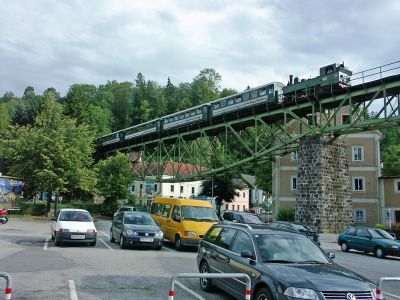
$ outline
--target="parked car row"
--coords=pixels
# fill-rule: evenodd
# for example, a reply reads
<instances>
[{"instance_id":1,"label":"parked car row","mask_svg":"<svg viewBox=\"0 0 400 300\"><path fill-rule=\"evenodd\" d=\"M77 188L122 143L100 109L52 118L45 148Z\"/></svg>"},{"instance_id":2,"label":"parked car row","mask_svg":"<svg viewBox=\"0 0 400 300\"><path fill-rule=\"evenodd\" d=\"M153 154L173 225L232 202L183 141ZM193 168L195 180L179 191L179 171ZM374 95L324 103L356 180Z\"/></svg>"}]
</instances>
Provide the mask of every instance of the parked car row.
<instances>
[{"instance_id":1,"label":"parked car row","mask_svg":"<svg viewBox=\"0 0 400 300\"><path fill-rule=\"evenodd\" d=\"M159 197L154 200L150 213L140 212L128 207L120 208L114 215L110 231L110 242L118 242L121 248L143 246L161 250L165 238L173 241L176 248L180 250L184 246L198 246L196 261L200 273L246 273L251 279L251 299L264 300L275 300L293 298L316 300L331 299L346 300L351 293L355 298L366 300L376 300L376 286L367 279L334 263L335 254L324 252L319 246L319 235L309 227L295 223L278 221L265 224L255 213L224 211L223 222L219 221L210 203L206 201L187 199L165 198ZM351 249L367 252L372 252L381 259L387 255L400 255L400 243L384 230L365 227L348 227L338 238L338 243L345 252ZM95 245L97 232L89 213L81 209L61 209L53 220L51 227L52 236L56 245L66 242L81 242ZM239 278L203 278L199 280L201 290L208 292L217 287L239 299L245 294L245 281Z\"/></svg>"}]
</instances>

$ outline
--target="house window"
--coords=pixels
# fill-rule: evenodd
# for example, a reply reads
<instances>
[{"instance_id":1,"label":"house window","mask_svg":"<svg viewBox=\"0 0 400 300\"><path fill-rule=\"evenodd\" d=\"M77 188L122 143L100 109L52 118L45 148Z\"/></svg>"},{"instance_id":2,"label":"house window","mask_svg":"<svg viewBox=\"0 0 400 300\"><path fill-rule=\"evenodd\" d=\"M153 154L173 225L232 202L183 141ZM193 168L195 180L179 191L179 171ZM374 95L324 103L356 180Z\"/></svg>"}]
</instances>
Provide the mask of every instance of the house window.
<instances>
[{"instance_id":1,"label":"house window","mask_svg":"<svg viewBox=\"0 0 400 300\"><path fill-rule=\"evenodd\" d=\"M291 162L297 162L298 160L298 150L295 150L295 151L291 153Z\"/></svg>"},{"instance_id":2,"label":"house window","mask_svg":"<svg viewBox=\"0 0 400 300\"><path fill-rule=\"evenodd\" d=\"M297 178L296 176L292 176L291 179L291 190L297 190Z\"/></svg>"},{"instance_id":3,"label":"house window","mask_svg":"<svg viewBox=\"0 0 400 300\"><path fill-rule=\"evenodd\" d=\"M135 190L135 185L132 185L132 189L131 187L133 193Z\"/></svg>"},{"instance_id":4,"label":"house window","mask_svg":"<svg viewBox=\"0 0 400 300\"><path fill-rule=\"evenodd\" d=\"M195 193L195 187L192 187L191 190L192 195L196 194Z\"/></svg>"},{"instance_id":5,"label":"house window","mask_svg":"<svg viewBox=\"0 0 400 300\"><path fill-rule=\"evenodd\" d=\"M237 210L239 211L240 210L240 206L238 204L237 206Z\"/></svg>"},{"instance_id":6,"label":"house window","mask_svg":"<svg viewBox=\"0 0 400 300\"><path fill-rule=\"evenodd\" d=\"M154 185L154 190L157 191L157 184Z\"/></svg>"},{"instance_id":7,"label":"house window","mask_svg":"<svg viewBox=\"0 0 400 300\"><path fill-rule=\"evenodd\" d=\"M175 185L171 184L170 189L171 192L174 192L174 186Z\"/></svg>"},{"instance_id":8,"label":"house window","mask_svg":"<svg viewBox=\"0 0 400 300\"><path fill-rule=\"evenodd\" d=\"M352 160L353 162L357 162L364 161L364 147L362 146L353 146L352 149Z\"/></svg>"},{"instance_id":9,"label":"house window","mask_svg":"<svg viewBox=\"0 0 400 300\"><path fill-rule=\"evenodd\" d=\"M350 124L350 115L346 114L343 114L342 117L342 125Z\"/></svg>"},{"instance_id":10,"label":"house window","mask_svg":"<svg viewBox=\"0 0 400 300\"><path fill-rule=\"evenodd\" d=\"M184 191L184 187L182 186L180 186L180 193L183 193Z\"/></svg>"},{"instance_id":11,"label":"house window","mask_svg":"<svg viewBox=\"0 0 400 300\"><path fill-rule=\"evenodd\" d=\"M395 179L394 181L395 193L400 193L400 179Z\"/></svg>"},{"instance_id":12,"label":"house window","mask_svg":"<svg viewBox=\"0 0 400 300\"><path fill-rule=\"evenodd\" d=\"M246 195L244 191L243 194L243 198L247 197L244 195Z\"/></svg>"},{"instance_id":13,"label":"house window","mask_svg":"<svg viewBox=\"0 0 400 300\"><path fill-rule=\"evenodd\" d=\"M243 211L246 211L246 207L247 206L243 205Z\"/></svg>"},{"instance_id":14,"label":"house window","mask_svg":"<svg viewBox=\"0 0 400 300\"><path fill-rule=\"evenodd\" d=\"M225 206L225 210L228 210L229 205L227 203Z\"/></svg>"},{"instance_id":15,"label":"house window","mask_svg":"<svg viewBox=\"0 0 400 300\"><path fill-rule=\"evenodd\" d=\"M140 191L143 187L143 184L140 184Z\"/></svg>"},{"instance_id":16,"label":"house window","mask_svg":"<svg viewBox=\"0 0 400 300\"><path fill-rule=\"evenodd\" d=\"M356 209L355 209L354 213L354 217L355 223L366 223L366 209L360 208Z\"/></svg>"},{"instance_id":17,"label":"house window","mask_svg":"<svg viewBox=\"0 0 400 300\"><path fill-rule=\"evenodd\" d=\"M364 177L353 177L353 191L356 192L364 192L365 190L365 183L364 185L365 180Z\"/></svg>"}]
</instances>

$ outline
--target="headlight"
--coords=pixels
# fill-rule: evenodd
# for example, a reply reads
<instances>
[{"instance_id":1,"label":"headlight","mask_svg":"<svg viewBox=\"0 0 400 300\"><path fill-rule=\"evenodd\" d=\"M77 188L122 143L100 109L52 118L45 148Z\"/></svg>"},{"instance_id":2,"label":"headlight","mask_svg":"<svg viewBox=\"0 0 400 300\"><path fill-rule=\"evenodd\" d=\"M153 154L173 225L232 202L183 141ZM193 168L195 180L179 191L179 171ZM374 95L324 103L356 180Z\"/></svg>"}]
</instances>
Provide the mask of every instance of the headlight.
<instances>
[{"instance_id":1,"label":"headlight","mask_svg":"<svg viewBox=\"0 0 400 300\"><path fill-rule=\"evenodd\" d=\"M398 246L392 245L388 247L388 249L393 250L397 250L400 248Z\"/></svg>"},{"instance_id":2,"label":"headlight","mask_svg":"<svg viewBox=\"0 0 400 300\"><path fill-rule=\"evenodd\" d=\"M376 299L376 288L372 288L371 290L372 296L373 294L373 299Z\"/></svg>"},{"instance_id":3,"label":"headlight","mask_svg":"<svg viewBox=\"0 0 400 300\"><path fill-rule=\"evenodd\" d=\"M135 235L135 233L136 233L137 236L137 233L135 232L131 230L128 230L126 231L127 235Z\"/></svg>"},{"instance_id":4,"label":"headlight","mask_svg":"<svg viewBox=\"0 0 400 300\"><path fill-rule=\"evenodd\" d=\"M69 229L61 228L60 227L59 232L70 232L70 230Z\"/></svg>"},{"instance_id":5,"label":"headlight","mask_svg":"<svg viewBox=\"0 0 400 300\"><path fill-rule=\"evenodd\" d=\"M195 232L189 231L185 231L184 234L186 236L197 236L197 233Z\"/></svg>"},{"instance_id":6,"label":"headlight","mask_svg":"<svg viewBox=\"0 0 400 300\"><path fill-rule=\"evenodd\" d=\"M313 289L301 288L290 287L285 290L284 295L295 298L306 299L319 299Z\"/></svg>"},{"instance_id":7,"label":"headlight","mask_svg":"<svg viewBox=\"0 0 400 300\"><path fill-rule=\"evenodd\" d=\"M163 237L163 232L162 231L158 231L155 235L157 237Z\"/></svg>"},{"instance_id":8,"label":"headlight","mask_svg":"<svg viewBox=\"0 0 400 300\"><path fill-rule=\"evenodd\" d=\"M95 234L96 232L96 230L94 229L89 229L88 228L87 233L91 233Z\"/></svg>"}]
</instances>

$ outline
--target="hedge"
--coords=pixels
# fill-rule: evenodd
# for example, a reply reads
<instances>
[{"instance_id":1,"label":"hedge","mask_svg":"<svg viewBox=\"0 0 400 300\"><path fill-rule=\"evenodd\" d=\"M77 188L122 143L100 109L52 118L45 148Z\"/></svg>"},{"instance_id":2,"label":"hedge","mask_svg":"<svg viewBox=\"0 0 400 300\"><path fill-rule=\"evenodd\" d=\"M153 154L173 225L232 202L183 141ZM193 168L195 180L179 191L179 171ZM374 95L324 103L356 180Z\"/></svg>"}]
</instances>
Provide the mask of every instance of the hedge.
<instances>
[{"instance_id":1,"label":"hedge","mask_svg":"<svg viewBox=\"0 0 400 300\"><path fill-rule=\"evenodd\" d=\"M41 203L25 202L21 202L20 204L21 214L31 215L36 216L41 216L46 214L46 203Z\"/></svg>"}]
</instances>

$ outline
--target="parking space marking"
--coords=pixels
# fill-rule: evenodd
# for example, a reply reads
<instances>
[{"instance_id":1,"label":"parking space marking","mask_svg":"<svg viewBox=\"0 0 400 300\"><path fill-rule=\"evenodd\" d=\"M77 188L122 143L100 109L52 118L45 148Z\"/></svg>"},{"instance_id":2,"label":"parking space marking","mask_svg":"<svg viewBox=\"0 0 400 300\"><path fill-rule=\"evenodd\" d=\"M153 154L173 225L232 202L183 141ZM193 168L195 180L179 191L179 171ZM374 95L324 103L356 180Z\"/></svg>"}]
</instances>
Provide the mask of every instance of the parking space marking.
<instances>
[{"instance_id":1,"label":"parking space marking","mask_svg":"<svg viewBox=\"0 0 400 300\"><path fill-rule=\"evenodd\" d=\"M73 300L78 300L78 295L77 297L76 289L75 285L74 280L69 280L69 285L70 295L70 299Z\"/></svg>"},{"instance_id":2,"label":"parking space marking","mask_svg":"<svg viewBox=\"0 0 400 300\"><path fill-rule=\"evenodd\" d=\"M203 297L192 290L188 288L178 281L175 281L176 285L180 286L183 289L189 293L194 296L198 299L203 300L207 300L204 298Z\"/></svg>"},{"instance_id":3,"label":"parking space marking","mask_svg":"<svg viewBox=\"0 0 400 300\"><path fill-rule=\"evenodd\" d=\"M165 246L163 246L163 249L165 249L171 252L177 252L177 251L169 248Z\"/></svg>"},{"instance_id":4,"label":"parking space marking","mask_svg":"<svg viewBox=\"0 0 400 300\"><path fill-rule=\"evenodd\" d=\"M43 250L47 250L48 246L48 243L51 237L48 237L45 242L44 245Z\"/></svg>"},{"instance_id":5,"label":"parking space marking","mask_svg":"<svg viewBox=\"0 0 400 300\"><path fill-rule=\"evenodd\" d=\"M395 299L400 299L400 296L385 292L383 292L383 294L387 294L386 295Z\"/></svg>"},{"instance_id":6,"label":"parking space marking","mask_svg":"<svg viewBox=\"0 0 400 300\"><path fill-rule=\"evenodd\" d=\"M99 238L97 239L105 245L105 246L111 250L114 250L111 246L106 243L103 239Z\"/></svg>"},{"instance_id":7,"label":"parking space marking","mask_svg":"<svg viewBox=\"0 0 400 300\"><path fill-rule=\"evenodd\" d=\"M103 231L99 231L100 233L109 238L110 238L110 236L104 232Z\"/></svg>"}]
</instances>

